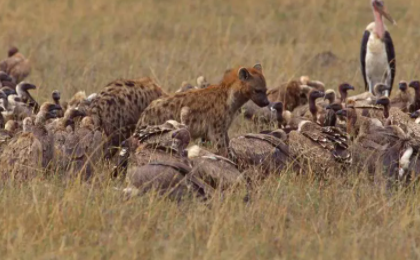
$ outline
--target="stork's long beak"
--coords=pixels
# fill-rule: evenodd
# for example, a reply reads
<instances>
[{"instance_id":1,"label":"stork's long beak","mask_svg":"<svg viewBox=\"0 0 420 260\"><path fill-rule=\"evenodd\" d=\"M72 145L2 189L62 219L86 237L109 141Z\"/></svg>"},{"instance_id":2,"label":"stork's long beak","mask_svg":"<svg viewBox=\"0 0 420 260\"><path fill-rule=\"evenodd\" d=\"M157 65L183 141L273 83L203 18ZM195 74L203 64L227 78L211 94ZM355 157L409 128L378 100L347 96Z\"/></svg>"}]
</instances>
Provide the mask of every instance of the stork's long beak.
<instances>
[{"instance_id":1,"label":"stork's long beak","mask_svg":"<svg viewBox=\"0 0 420 260\"><path fill-rule=\"evenodd\" d=\"M394 25L398 24L397 23L392 17L386 10L387 9L382 9L384 10L380 10L380 13L389 21Z\"/></svg>"}]
</instances>

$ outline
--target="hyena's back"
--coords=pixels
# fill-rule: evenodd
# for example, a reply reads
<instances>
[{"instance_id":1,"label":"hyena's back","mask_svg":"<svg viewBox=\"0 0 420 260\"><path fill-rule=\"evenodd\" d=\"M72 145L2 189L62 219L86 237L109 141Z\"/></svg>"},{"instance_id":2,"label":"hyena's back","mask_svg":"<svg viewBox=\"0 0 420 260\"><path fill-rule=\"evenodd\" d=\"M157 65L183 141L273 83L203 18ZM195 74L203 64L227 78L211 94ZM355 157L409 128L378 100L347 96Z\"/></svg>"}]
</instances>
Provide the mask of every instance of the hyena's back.
<instances>
[{"instance_id":1,"label":"hyena's back","mask_svg":"<svg viewBox=\"0 0 420 260\"><path fill-rule=\"evenodd\" d=\"M228 117L226 99L226 94L217 87L210 87L206 89L193 90L183 93L177 93L171 96L158 99L152 102L145 110L140 119L137 127L148 125L156 125L161 124L169 120L174 120L181 121L181 109L187 106L190 110L190 114L184 123L188 125L193 138L205 135L209 129L218 124L224 124L226 120L223 118Z\"/></svg>"},{"instance_id":2,"label":"hyena's back","mask_svg":"<svg viewBox=\"0 0 420 260\"><path fill-rule=\"evenodd\" d=\"M129 137L134 130L137 122L141 114L152 101L164 95L166 95L158 84L148 77L135 80L130 80L118 79L108 84L102 92L94 99L93 103L90 107L90 115L95 119L95 125L100 127L108 137L112 137L112 143L116 144Z\"/></svg>"}]
</instances>

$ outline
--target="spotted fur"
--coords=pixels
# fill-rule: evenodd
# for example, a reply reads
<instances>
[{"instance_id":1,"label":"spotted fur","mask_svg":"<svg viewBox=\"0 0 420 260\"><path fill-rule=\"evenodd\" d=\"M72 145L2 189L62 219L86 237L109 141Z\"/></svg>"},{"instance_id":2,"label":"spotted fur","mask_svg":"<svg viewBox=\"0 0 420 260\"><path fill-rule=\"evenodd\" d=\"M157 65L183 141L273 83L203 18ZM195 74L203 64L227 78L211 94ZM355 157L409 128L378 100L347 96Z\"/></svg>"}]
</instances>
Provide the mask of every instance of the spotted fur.
<instances>
[{"instance_id":1,"label":"spotted fur","mask_svg":"<svg viewBox=\"0 0 420 260\"><path fill-rule=\"evenodd\" d=\"M256 64L253 68L239 68L230 70L226 72L221 83L217 85L213 85L203 89L193 90L187 92L179 93L160 99L153 101L147 109L143 113L137 127L141 127L147 125L156 125L161 124L168 120L173 119L179 121L182 107L190 107L190 115L186 121L193 139L201 137L213 142L220 149L227 148L229 142L228 135L228 130L234 118L237 114L238 109L250 99L260 106L265 106L269 103L266 93L267 89L265 79L262 73L262 68L260 64Z\"/></svg>"},{"instance_id":2,"label":"spotted fur","mask_svg":"<svg viewBox=\"0 0 420 260\"><path fill-rule=\"evenodd\" d=\"M135 80L130 80L118 79L108 84L103 91L96 96L89 107L88 115L92 117L96 126L103 130L110 140L111 145L117 145L131 135L140 116L144 109L154 100L166 94L156 82L146 77Z\"/></svg>"}]
</instances>

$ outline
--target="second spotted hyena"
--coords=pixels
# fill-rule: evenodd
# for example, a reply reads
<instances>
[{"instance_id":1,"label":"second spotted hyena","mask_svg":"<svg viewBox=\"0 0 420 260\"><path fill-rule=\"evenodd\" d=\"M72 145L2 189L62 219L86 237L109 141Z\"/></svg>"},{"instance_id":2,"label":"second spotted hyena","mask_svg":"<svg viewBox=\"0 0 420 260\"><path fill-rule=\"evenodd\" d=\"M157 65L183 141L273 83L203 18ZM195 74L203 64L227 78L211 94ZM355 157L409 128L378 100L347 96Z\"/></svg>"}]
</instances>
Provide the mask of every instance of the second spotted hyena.
<instances>
[{"instance_id":1,"label":"second spotted hyena","mask_svg":"<svg viewBox=\"0 0 420 260\"><path fill-rule=\"evenodd\" d=\"M266 82L262 72L262 67L259 63L251 68L245 68L243 67L227 71L224 76L222 81L217 85L212 85L206 88L180 93L176 93L170 96L158 99L152 102L144 111L137 125L138 128L148 125L154 125L161 124L168 120L172 119L180 121L181 108L186 107L190 107L190 112L186 121L193 139L201 137L213 142L221 152L226 152L229 143L228 130L239 109L249 100L251 100L261 107L268 105Z\"/></svg>"},{"instance_id":2,"label":"second spotted hyena","mask_svg":"<svg viewBox=\"0 0 420 260\"><path fill-rule=\"evenodd\" d=\"M97 95L89 106L87 114L93 118L96 127L103 130L108 137L111 145L117 146L122 141L129 137L135 129L137 123L143 110L154 100L164 95L166 95L159 85L152 79L148 77L132 80L118 79L110 83Z\"/></svg>"}]
</instances>

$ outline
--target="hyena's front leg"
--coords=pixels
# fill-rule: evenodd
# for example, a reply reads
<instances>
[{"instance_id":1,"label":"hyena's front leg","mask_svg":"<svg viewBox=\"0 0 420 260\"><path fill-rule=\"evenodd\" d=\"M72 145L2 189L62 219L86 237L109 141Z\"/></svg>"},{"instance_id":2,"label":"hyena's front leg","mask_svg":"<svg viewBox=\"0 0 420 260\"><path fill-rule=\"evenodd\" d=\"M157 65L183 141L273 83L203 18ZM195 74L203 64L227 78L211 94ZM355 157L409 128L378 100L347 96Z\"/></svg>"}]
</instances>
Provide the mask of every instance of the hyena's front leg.
<instances>
[{"instance_id":1,"label":"hyena's front leg","mask_svg":"<svg viewBox=\"0 0 420 260\"><path fill-rule=\"evenodd\" d=\"M213 137L214 140L212 140L214 143L217 149L218 154L225 157L228 157L228 149L229 141L228 134L224 132L218 132L220 133L216 133Z\"/></svg>"}]
</instances>

